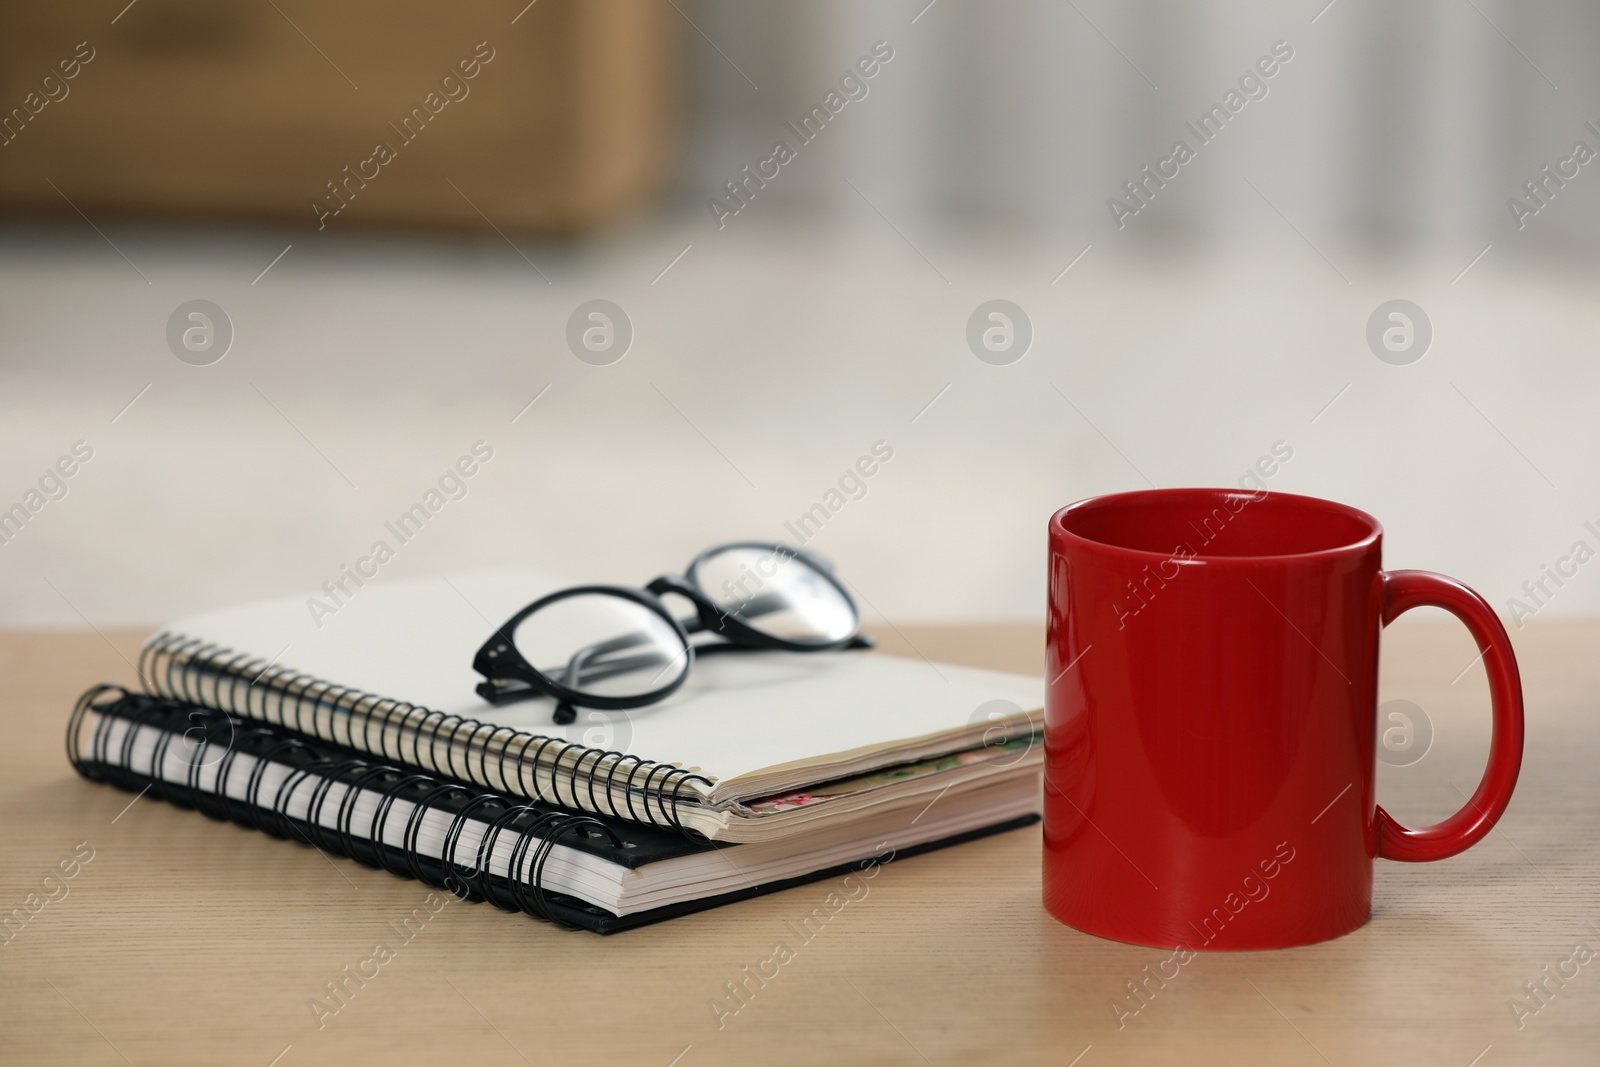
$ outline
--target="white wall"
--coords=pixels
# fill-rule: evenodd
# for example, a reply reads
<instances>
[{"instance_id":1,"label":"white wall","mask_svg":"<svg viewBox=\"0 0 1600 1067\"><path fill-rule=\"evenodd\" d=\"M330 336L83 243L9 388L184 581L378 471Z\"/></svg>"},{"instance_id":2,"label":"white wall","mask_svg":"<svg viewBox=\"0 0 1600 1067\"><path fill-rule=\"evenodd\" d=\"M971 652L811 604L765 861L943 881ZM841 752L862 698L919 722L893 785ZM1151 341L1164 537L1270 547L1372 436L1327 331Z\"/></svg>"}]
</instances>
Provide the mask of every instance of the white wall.
<instances>
[{"instance_id":1,"label":"white wall","mask_svg":"<svg viewBox=\"0 0 1600 1067\"><path fill-rule=\"evenodd\" d=\"M1387 523L1391 565L1441 568L1478 586L1500 607L1581 539L1600 550L1600 526L1592 247L1600 182L1588 166L1521 230L1505 208L1511 194L1600 121L1600 75L1589 60L1597 14L1582 4L1270 4L897 2L797 5L706 0L684 7L690 115L675 196L659 214L573 247L485 240L154 228L110 220L10 226L0 233L0 509L18 501L78 439L95 457L0 550L0 625L143 625L209 605L315 587L359 555L477 439L492 442L496 457L383 572L385 577L521 560L591 579L641 581L726 538L777 537L879 439L895 456L817 537L881 613L896 619L1039 617L1045 522L1052 509L1085 495L1152 484L1230 483L1281 439L1295 454L1272 484L1368 507ZM1296 56L1126 229L1113 224L1105 202L1281 38ZM746 208L720 228L705 204L881 38L897 50L869 87ZM238 331L232 351L214 367L189 367L169 353L163 332L172 309L195 297L220 303ZM631 353L609 368L580 363L562 340L569 313L595 296L621 303L638 332ZM1034 348L1015 366L986 366L966 349L965 322L979 301L1014 300L1033 318ZM1437 333L1426 358L1405 368L1379 362L1363 339L1368 315L1397 296L1422 305ZM1549 598L1549 614L1600 610L1600 566L1586 566Z\"/></svg>"},{"instance_id":2,"label":"white wall","mask_svg":"<svg viewBox=\"0 0 1600 1067\"><path fill-rule=\"evenodd\" d=\"M1582 256L1600 231L1600 181L1587 170L1557 194L1556 208L1519 232L1505 201L1582 136L1600 150L1585 121L1600 121L1600 69L1592 61L1600 9L1581 0L1520 4L1507 0L1423 0L1399 5L1363 0L1074 0L936 0L861 0L793 5L774 0L700 0L687 9L704 35L686 29L693 121L681 184L685 198L700 205L825 93L877 39L891 43L896 56L827 136L809 147L806 180L778 182L766 197L870 218L847 178L896 220L965 218L1069 241L1114 233L1105 201L1159 154L1280 40L1295 54L1267 83L1266 98L1247 104L1194 168L1162 195L1159 208L1116 237L1130 243L1182 241L1203 247L1275 237L1283 221L1270 210L1235 210L1246 175L1315 240L1413 252L1434 247L1469 258L1490 241L1528 254Z\"/></svg>"},{"instance_id":3,"label":"white wall","mask_svg":"<svg viewBox=\"0 0 1600 1067\"><path fill-rule=\"evenodd\" d=\"M1090 494L1154 484L1231 484L1279 439L1295 448L1272 487L1335 497L1372 510L1387 524L1389 563L1446 570L1479 587L1499 605L1580 537L1600 546L1582 522L1600 519L1591 277L1488 255L1452 287L1464 258L1382 265L1341 254L1338 274L1291 231L1248 251L1203 259L1134 256L1106 240L1050 285L1080 248L919 229L914 240L948 283L887 225L712 227L693 211L682 221L575 251L524 246L556 284L547 285L505 244L336 239L295 247L255 286L249 282L287 241L269 232L176 235L119 227L113 236L150 285L96 235L67 227L9 233L0 260L5 366L0 385L0 503L11 504L79 438L95 455L0 553L0 622L6 625L148 624L204 606L314 587L359 555L477 439L491 442L496 455L383 572L386 577L521 560L593 579L644 581L718 540L778 536L879 439L895 455L815 539L891 619L1038 617L1042 613L1044 524L1053 508ZM636 326L633 350L612 367L580 363L562 340L568 313L595 295L620 302ZM1436 327L1432 350L1413 366L1387 366L1366 348L1365 319L1380 302L1401 294L1423 305ZM220 303L236 325L234 349L213 367L189 367L166 350L168 312L197 295ZM965 346L966 317L982 299L1013 299L1035 322L1033 350L1011 367L982 364ZM1550 601L1555 614L1600 608L1600 567L1586 568ZM651 279L687 244L694 246L658 283Z\"/></svg>"}]
</instances>

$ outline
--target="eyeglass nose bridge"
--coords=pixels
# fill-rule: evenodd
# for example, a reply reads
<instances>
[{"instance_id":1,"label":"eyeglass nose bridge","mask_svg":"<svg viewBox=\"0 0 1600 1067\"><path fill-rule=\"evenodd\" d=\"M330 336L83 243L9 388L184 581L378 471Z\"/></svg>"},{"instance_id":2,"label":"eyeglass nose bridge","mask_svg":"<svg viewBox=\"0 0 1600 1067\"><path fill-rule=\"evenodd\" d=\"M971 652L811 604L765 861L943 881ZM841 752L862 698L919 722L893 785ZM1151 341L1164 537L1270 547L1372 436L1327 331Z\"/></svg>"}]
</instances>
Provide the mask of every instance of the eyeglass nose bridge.
<instances>
[{"instance_id":1,"label":"eyeglass nose bridge","mask_svg":"<svg viewBox=\"0 0 1600 1067\"><path fill-rule=\"evenodd\" d=\"M720 610L712 598L687 577L678 575L662 575L651 582L644 588L658 599L667 594L679 595L694 605L699 626L686 628L688 632L705 631L727 635L725 621L731 617L728 613Z\"/></svg>"},{"instance_id":2,"label":"eyeglass nose bridge","mask_svg":"<svg viewBox=\"0 0 1600 1067\"><path fill-rule=\"evenodd\" d=\"M664 575L653 580L646 586L647 590L658 598L667 593L672 593L683 596L697 602L705 599L705 595L685 577L676 575Z\"/></svg>"}]
</instances>

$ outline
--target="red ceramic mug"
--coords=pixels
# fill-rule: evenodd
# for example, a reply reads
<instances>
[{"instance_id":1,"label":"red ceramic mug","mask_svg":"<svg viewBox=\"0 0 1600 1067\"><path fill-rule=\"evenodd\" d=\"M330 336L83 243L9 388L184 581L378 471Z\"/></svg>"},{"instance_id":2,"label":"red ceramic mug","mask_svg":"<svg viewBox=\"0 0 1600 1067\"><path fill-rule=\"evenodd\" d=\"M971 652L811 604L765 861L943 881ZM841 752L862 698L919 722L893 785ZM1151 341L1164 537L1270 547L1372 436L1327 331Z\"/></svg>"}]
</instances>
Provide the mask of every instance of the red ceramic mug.
<instances>
[{"instance_id":1,"label":"red ceramic mug","mask_svg":"<svg viewBox=\"0 0 1600 1067\"><path fill-rule=\"evenodd\" d=\"M1407 861L1438 860L1460 853L1487 834L1509 803L1522 759L1523 717L1520 678L1506 631L1484 598L1451 578L1428 572L1381 569L1382 528L1371 516L1338 503L1286 493L1176 488L1087 499L1057 511L1050 522L1043 895L1047 910L1076 929L1121 941L1166 948L1243 950L1300 945L1337 937L1362 926L1370 916L1374 857ZM1463 621L1482 651L1492 699L1493 730L1486 773L1466 806L1440 824L1416 829L1403 825L1374 803L1379 631L1402 612L1423 605L1445 608Z\"/></svg>"}]
</instances>

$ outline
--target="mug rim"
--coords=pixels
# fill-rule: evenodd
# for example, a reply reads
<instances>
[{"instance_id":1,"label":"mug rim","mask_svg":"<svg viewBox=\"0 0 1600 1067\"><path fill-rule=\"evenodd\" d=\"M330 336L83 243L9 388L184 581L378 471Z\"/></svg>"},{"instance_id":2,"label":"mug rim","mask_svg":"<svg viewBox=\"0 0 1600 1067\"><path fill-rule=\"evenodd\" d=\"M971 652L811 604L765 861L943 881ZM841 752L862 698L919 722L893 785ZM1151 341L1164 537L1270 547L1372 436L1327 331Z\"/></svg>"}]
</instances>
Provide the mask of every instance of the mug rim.
<instances>
[{"instance_id":1,"label":"mug rim","mask_svg":"<svg viewBox=\"0 0 1600 1067\"><path fill-rule=\"evenodd\" d=\"M1102 494L1081 499L1058 509L1050 519L1051 535L1092 551L1131 559L1158 561L1172 558L1174 551L1153 551L1091 538L1068 528L1067 521L1070 516L1093 507L1113 507L1133 501L1161 498L1168 504L1187 502L1225 506L1228 498L1247 497L1252 504L1270 498L1313 511L1340 515L1366 526L1366 532L1358 538L1328 548L1311 551L1244 555L1221 555L1198 552L1185 560L1186 564L1226 565L1233 564L1257 565L1272 561L1319 561L1362 552L1381 542L1384 529L1374 516L1355 507L1321 497L1267 490L1254 491L1238 488L1196 487L1173 487Z\"/></svg>"}]
</instances>

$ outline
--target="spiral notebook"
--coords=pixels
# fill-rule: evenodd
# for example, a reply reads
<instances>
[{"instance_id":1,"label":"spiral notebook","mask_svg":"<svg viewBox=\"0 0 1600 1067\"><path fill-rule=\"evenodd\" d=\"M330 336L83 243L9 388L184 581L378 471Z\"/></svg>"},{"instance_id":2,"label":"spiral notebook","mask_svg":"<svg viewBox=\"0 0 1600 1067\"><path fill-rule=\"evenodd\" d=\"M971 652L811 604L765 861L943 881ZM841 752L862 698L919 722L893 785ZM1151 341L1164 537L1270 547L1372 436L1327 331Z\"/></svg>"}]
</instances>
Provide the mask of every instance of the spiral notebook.
<instances>
[{"instance_id":1,"label":"spiral notebook","mask_svg":"<svg viewBox=\"0 0 1600 1067\"><path fill-rule=\"evenodd\" d=\"M472 654L506 617L556 586L551 580L519 570L347 587L334 612L325 598L289 598L205 613L175 622L147 641L139 666L145 687L152 692L281 726L423 771L474 783L500 792L619 818L696 831L718 841L767 841L845 816L924 803L932 795L976 789L1000 779L1037 777L1043 754L1035 744L995 760L986 747L1042 730L1042 679L859 651L802 654L767 652L697 659L686 683L669 700L627 713L587 713L569 727L554 724L548 699L492 707L476 695ZM756 802L786 792L804 798L783 806ZM915 774L888 770L933 759ZM818 788L852 778L855 789Z\"/></svg>"},{"instance_id":2,"label":"spiral notebook","mask_svg":"<svg viewBox=\"0 0 1600 1067\"><path fill-rule=\"evenodd\" d=\"M1035 822L1033 783L1011 778L916 811L891 810L780 842L721 846L646 825L567 811L366 761L362 754L191 705L101 685L83 694L66 731L68 754L79 774L301 843L511 911L521 911L563 925L610 933L831 876L870 871L879 864Z\"/></svg>"}]
</instances>

